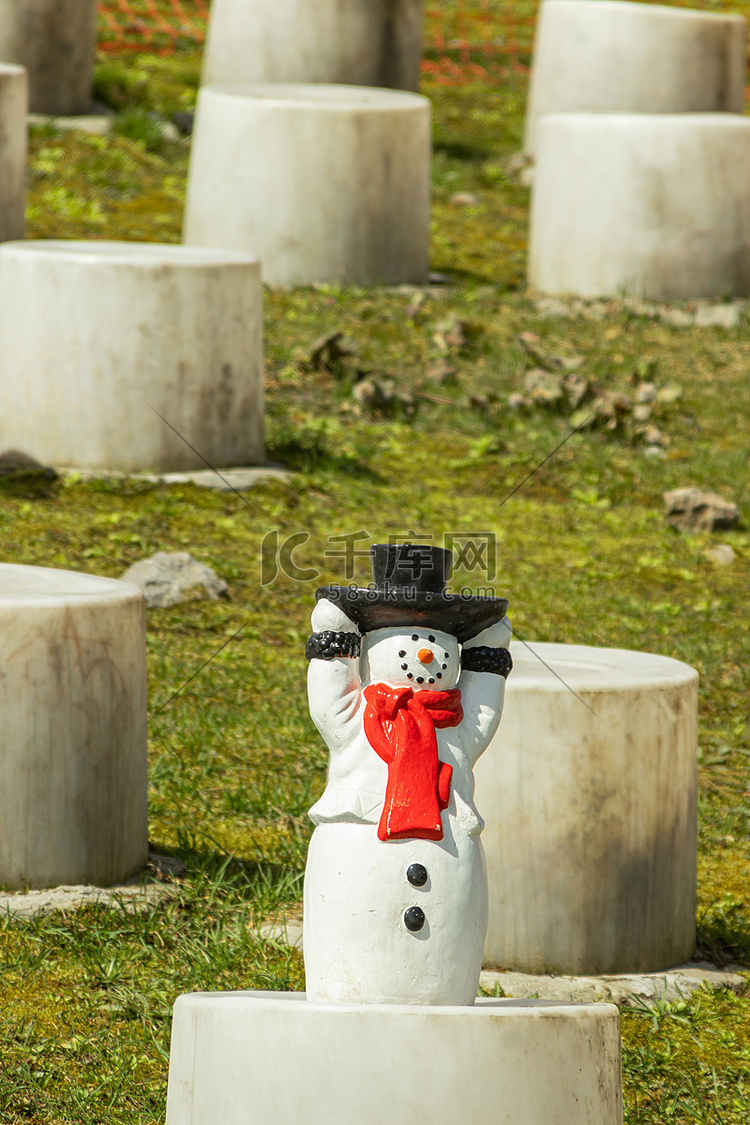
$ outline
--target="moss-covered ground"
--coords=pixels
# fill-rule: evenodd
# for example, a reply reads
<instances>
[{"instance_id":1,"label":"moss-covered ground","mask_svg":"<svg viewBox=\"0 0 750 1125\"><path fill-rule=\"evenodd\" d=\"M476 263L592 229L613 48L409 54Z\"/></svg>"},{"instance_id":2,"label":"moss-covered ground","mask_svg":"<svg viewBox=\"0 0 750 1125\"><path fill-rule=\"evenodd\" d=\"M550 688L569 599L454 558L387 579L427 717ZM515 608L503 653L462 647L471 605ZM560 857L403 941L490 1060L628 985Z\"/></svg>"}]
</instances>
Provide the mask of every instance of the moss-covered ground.
<instances>
[{"instance_id":1,"label":"moss-covered ground","mask_svg":"<svg viewBox=\"0 0 750 1125\"><path fill-rule=\"evenodd\" d=\"M510 597L512 620L523 638L643 649L684 659L700 671L699 948L718 963L750 963L750 877L748 673L750 322L731 329L675 327L613 301L599 317L543 318L524 287L528 194L507 162L520 147L526 75L509 67L490 83L448 87L425 80L435 119L432 268L451 282L422 292L326 287L265 294L268 455L298 472L239 496L130 482L0 482L0 558L119 576L131 562L156 550L189 550L227 578L231 598L221 602L197 599L149 613L150 735L150 833L154 849L183 857L189 872L172 901L139 915L93 908L29 922L0 921L0 1118L11 1124L163 1121L171 1005L179 992L198 988L302 988L300 955L258 938L258 921L298 899L310 826L305 813L324 783L326 754L306 712L303 649L315 585L346 578L328 536L362 533L359 548L389 535L494 533L498 540L496 591ZM28 236L179 240L189 145L162 124L194 105L201 61L195 47L168 57L101 58L96 95L117 110L114 132L98 139L36 126L31 135ZM686 1003L623 1014L625 1109L630 1125L700 1122L731 1125L750 1122L750 997L701 993ZM508 406L531 360L519 334L534 333L533 350L568 361L602 390L632 395L644 379L668 391L653 417L665 442L656 456L627 425L581 429L511 499L504 500L571 430L570 409ZM710 488L739 503L746 530L680 536L665 523L661 492L688 483ZM401 392L384 416L363 413L351 393L362 373ZM273 576L273 533L280 543L299 533L295 563L321 577ZM341 331L357 354L320 364L310 360L316 338ZM705 554L719 542L733 547L734 560L722 567ZM440 358L457 370L453 383L426 377ZM484 575L458 570L456 585L487 584ZM367 581L367 563L358 559L356 577Z\"/></svg>"}]
</instances>

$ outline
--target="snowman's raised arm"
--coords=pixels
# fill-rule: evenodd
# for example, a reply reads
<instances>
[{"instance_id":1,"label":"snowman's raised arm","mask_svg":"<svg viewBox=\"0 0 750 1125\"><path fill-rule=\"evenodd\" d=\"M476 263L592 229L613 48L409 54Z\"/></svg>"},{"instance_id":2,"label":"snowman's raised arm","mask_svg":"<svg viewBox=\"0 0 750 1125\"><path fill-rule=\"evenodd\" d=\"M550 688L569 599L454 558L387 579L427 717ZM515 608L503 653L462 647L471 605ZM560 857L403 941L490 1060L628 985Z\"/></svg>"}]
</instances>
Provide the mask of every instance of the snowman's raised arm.
<instances>
[{"instance_id":1,"label":"snowman's raised arm","mask_svg":"<svg viewBox=\"0 0 750 1125\"><path fill-rule=\"evenodd\" d=\"M473 765L486 748L498 727L502 713L506 678L513 666L508 647L513 632L507 616L502 621L491 626L463 644L461 657L462 669L460 680L461 699L464 718L462 729L466 734L465 750Z\"/></svg>"},{"instance_id":2,"label":"snowman's raised arm","mask_svg":"<svg viewBox=\"0 0 750 1125\"><path fill-rule=\"evenodd\" d=\"M356 625L342 610L329 600L322 598L316 604L311 621L313 632L306 645L305 653L309 661L308 680L308 692L310 713L315 725L331 749L349 742L354 730L362 700L359 666L359 656L361 637Z\"/></svg>"}]
</instances>

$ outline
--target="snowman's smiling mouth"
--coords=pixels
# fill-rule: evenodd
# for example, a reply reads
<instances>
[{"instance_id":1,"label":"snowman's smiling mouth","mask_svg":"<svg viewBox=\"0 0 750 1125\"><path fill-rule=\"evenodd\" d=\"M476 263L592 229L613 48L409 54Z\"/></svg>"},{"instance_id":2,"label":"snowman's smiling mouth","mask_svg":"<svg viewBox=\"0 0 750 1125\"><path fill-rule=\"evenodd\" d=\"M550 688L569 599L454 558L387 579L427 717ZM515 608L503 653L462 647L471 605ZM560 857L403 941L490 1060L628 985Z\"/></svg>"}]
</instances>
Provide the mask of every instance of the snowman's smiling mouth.
<instances>
[{"instance_id":1,"label":"snowman's smiling mouth","mask_svg":"<svg viewBox=\"0 0 750 1125\"><path fill-rule=\"evenodd\" d=\"M406 678L420 685L424 684L433 685L442 678L444 672L447 668L447 664L441 661L449 659L449 652L422 647L409 658L406 649L399 650L398 656L404 661L400 667L406 674ZM414 642L421 642L424 646L424 639L417 634L413 634L410 639ZM430 634L426 639L432 646L437 642L435 636Z\"/></svg>"}]
</instances>

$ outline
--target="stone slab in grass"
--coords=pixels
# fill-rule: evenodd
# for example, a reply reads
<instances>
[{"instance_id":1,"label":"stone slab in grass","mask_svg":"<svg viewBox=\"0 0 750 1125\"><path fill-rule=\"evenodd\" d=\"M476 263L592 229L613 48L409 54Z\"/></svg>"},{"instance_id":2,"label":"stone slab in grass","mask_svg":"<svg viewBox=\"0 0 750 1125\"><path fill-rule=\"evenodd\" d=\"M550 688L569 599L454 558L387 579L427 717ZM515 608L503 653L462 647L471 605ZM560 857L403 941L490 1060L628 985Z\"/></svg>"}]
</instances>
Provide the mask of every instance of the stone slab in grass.
<instances>
[{"instance_id":1,"label":"stone slab in grass","mask_svg":"<svg viewBox=\"0 0 750 1125\"><path fill-rule=\"evenodd\" d=\"M725 989L738 993L746 989L748 968L737 965L718 967L706 961L692 961L675 968L661 972L622 974L601 976L543 975L497 970L484 970L480 977L480 987L489 992L500 986L504 996L511 998L585 1003L604 1002L627 1006L635 1006L662 1001L673 1002L687 998L704 985L716 990ZM300 912L292 912L287 916L266 923L259 932L263 938L288 945L293 948L302 949L302 920Z\"/></svg>"},{"instance_id":2,"label":"stone slab in grass","mask_svg":"<svg viewBox=\"0 0 750 1125\"><path fill-rule=\"evenodd\" d=\"M26 919L57 912L65 912L91 905L122 909L130 913L144 912L153 906L174 896L180 879L184 874L185 868L181 861L171 857L158 856L152 853L143 873L121 884L106 888L87 885L63 885L47 889L0 893L0 918Z\"/></svg>"},{"instance_id":3,"label":"stone slab in grass","mask_svg":"<svg viewBox=\"0 0 750 1125\"><path fill-rule=\"evenodd\" d=\"M181 472L153 473L130 473L101 469L77 469L66 467L56 470L65 478L73 477L85 481L98 479L107 480L122 480L129 479L151 483L178 486L188 484L221 492L242 492L263 483L274 480L287 480L293 475L291 471L280 465L270 463L262 466L210 469Z\"/></svg>"},{"instance_id":4,"label":"stone slab in grass","mask_svg":"<svg viewBox=\"0 0 750 1125\"><path fill-rule=\"evenodd\" d=\"M726 989L738 993L745 989L748 983L741 966L732 965L721 968L704 961L694 961L663 972L623 974L603 976L552 976L500 971L483 971L480 977L480 987L489 991L499 986L505 996L521 999L539 998L552 1001L607 1002L627 1006L636 1006L660 1001L673 1002L685 999L704 986L714 989Z\"/></svg>"}]
</instances>

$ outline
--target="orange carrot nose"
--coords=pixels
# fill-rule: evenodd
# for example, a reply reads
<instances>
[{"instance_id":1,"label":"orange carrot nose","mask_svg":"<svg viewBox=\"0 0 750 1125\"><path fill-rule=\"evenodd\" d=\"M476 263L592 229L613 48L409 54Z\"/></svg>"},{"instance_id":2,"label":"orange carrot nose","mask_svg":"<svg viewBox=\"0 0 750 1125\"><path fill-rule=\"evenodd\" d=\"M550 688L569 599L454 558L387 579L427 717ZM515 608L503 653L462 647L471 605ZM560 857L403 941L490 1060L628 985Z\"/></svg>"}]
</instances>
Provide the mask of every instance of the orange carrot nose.
<instances>
[{"instance_id":1,"label":"orange carrot nose","mask_svg":"<svg viewBox=\"0 0 750 1125\"><path fill-rule=\"evenodd\" d=\"M424 664L428 664L433 661L434 657L432 650L426 648L422 648L417 653L418 660Z\"/></svg>"}]
</instances>

